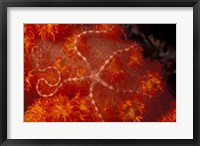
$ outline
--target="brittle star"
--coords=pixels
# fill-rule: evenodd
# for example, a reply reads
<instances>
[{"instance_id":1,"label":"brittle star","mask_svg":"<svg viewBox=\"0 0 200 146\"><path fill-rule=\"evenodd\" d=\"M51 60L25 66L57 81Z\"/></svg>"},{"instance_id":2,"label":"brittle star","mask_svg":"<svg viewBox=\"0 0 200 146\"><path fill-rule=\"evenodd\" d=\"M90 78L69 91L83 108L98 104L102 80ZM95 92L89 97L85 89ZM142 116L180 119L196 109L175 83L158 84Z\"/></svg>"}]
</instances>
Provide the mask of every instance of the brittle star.
<instances>
[{"instance_id":1,"label":"brittle star","mask_svg":"<svg viewBox=\"0 0 200 146\"><path fill-rule=\"evenodd\" d=\"M133 93L133 90L124 90L116 89L112 86L107 83L102 79L100 77L101 73L105 70L105 68L111 61L115 56L124 52L128 52L131 48L135 48L135 44L129 47L124 49L120 49L112 53L112 54L103 64L99 69L97 72L95 72L93 71L91 66L86 57L84 57L77 47L78 39L84 35L86 34L93 33L98 33L96 34L102 33L106 33L110 31L114 28L114 26L109 29L100 31L96 30L94 30L84 31L77 35L77 36L74 41L74 49L79 57L81 57L81 58L91 70L90 74L89 76L81 77L77 77L69 78L65 79L61 84L61 76L60 72L56 67L52 66L47 67L43 69L40 69L38 63L36 63L39 71L43 72L50 69L54 69L57 73L58 75L58 79L56 83L52 84L43 78L41 78L37 81L36 88L37 93L42 97L50 97L54 95L58 90L61 87L66 83L69 82L84 81L82 80L90 79L92 83L90 85L89 91L89 95L88 95L91 100L92 104L93 104L98 115L101 120L104 121L104 120L101 114L100 113L93 96L93 92L95 84L99 83L104 86L111 90L115 90L116 92ZM39 89L39 84L42 80L43 81L50 87L57 87L52 93L48 94L42 94L40 90ZM32 48L32 54L34 59L36 59L36 61L40 61L43 59L37 59L34 55L33 51L35 50L33 49L39 48L40 53L42 49L37 46L36 46ZM42 58L41 53L39 57L40 58Z\"/></svg>"}]
</instances>

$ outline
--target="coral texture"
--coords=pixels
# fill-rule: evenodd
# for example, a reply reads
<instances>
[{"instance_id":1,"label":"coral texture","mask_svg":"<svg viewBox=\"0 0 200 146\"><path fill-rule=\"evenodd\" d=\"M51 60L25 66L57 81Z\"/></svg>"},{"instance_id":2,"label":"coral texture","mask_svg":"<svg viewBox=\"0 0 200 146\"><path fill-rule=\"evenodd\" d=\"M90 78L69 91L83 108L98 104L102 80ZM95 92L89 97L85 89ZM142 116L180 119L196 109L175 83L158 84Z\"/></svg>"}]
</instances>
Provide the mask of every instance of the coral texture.
<instances>
[{"instance_id":1,"label":"coral texture","mask_svg":"<svg viewBox=\"0 0 200 146\"><path fill-rule=\"evenodd\" d=\"M159 121L169 122L176 121L176 115L175 100L169 92L162 73L162 66L159 61L147 59L143 55L143 47L137 43L127 39L126 35L121 25L103 24L88 25L74 24L24 24L24 111L24 121L27 122L115 122L128 122Z\"/></svg>"}]
</instances>

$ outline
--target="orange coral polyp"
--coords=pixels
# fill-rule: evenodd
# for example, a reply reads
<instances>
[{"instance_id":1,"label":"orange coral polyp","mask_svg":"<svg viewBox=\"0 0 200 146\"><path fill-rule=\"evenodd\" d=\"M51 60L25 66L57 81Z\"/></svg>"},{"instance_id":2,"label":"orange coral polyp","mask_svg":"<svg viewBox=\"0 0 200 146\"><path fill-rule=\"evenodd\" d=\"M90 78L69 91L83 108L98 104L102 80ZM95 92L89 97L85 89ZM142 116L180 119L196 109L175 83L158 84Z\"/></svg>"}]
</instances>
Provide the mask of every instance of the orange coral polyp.
<instances>
[{"instance_id":1,"label":"orange coral polyp","mask_svg":"<svg viewBox=\"0 0 200 146\"><path fill-rule=\"evenodd\" d=\"M166 113L163 115L162 114L162 118L158 121L161 122L176 122L176 109L172 109L170 110Z\"/></svg>"},{"instance_id":2,"label":"orange coral polyp","mask_svg":"<svg viewBox=\"0 0 200 146\"><path fill-rule=\"evenodd\" d=\"M81 97L78 93L74 98L70 99L68 97L64 96L57 96L50 98L41 98L36 100L32 105L28 107L26 113L25 111L24 121L28 122L29 121L39 122L46 121L46 122L51 121L60 121L67 122L75 121L79 122L84 121L99 121L99 119L97 115L94 111L94 109L91 105L87 98L83 97Z\"/></svg>"},{"instance_id":3,"label":"orange coral polyp","mask_svg":"<svg viewBox=\"0 0 200 146\"><path fill-rule=\"evenodd\" d=\"M149 96L152 96L161 91L163 91L163 83L161 75L158 73L149 73L149 72L145 75L144 75L140 81L140 85L139 90L141 93L146 94Z\"/></svg>"},{"instance_id":4,"label":"orange coral polyp","mask_svg":"<svg viewBox=\"0 0 200 146\"><path fill-rule=\"evenodd\" d=\"M114 27L116 25L108 24L97 24L96 27L97 30L106 30L106 31Z\"/></svg>"},{"instance_id":5,"label":"orange coral polyp","mask_svg":"<svg viewBox=\"0 0 200 146\"><path fill-rule=\"evenodd\" d=\"M38 28L39 36L43 39L50 39L54 41L55 41L55 34L59 33L58 32L58 29L59 25L57 24L42 24L38 25L39 30Z\"/></svg>"},{"instance_id":6,"label":"orange coral polyp","mask_svg":"<svg viewBox=\"0 0 200 146\"><path fill-rule=\"evenodd\" d=\"M119 41L122 34L124 35L124 34L121 27L119 26L121 25L106 24L97 24L96 27L97 30L101 31L105 31L105 34L109 37L115 40Z\"/></svg>"},{"instance_id":7,"label":"orange coral polyp","mask_svg":"<svg viewBox=\"0 0 200 146\"><path fill-rule=\"evenodd\" d=\"M111 61L109 65L106 67L105 71L109 79L114 82L117 81L123 80L124 72L122 68L118 58L114 57Z\"/></svg>"},{"instance_id":8,"label":"orange coral polyp","mask_svg":"<svg viewBox=\"0 0 200 146\"><path fill-rule=\"evenodd\" d=\"M130 54L129 62L129 66L134 67L140 67L141 66L144 59L144 58L140 50L138 49L133 49L133 50Z\"/></svg>"},{"instance_id":9,"label":"orange coral polyp","mask_svg":"<svg viewBox=\"0 0 200 146\"><path fill-rule=\"evenodd\" d=\"M73 34L72 36L68 37L65 41L63 45L63 50L68 57L75 59L78 57L77 54L76 50L75 49L75 40L77 36L77 34Z\"/></svg>"},{"instance_id":10,"label":"orange coral polyp","mask_svg":"<svg viewBox=\"0 0 200 146\"><path fill-rule=\"evenodd\" d=\"M128 122L132 121L135 122L140 122L143 118L144 108L144 104L136 99L138 98L136 97L131 97L131 98L126 100L119 103L120 109L120 113L119 115L122 120Z\"/></svg>"},{"instance_id":11,"label":"orange coral polyp","mask_svg":"<svg viewBox=\"0 0 200 146\"><path fill-rule=\"evenodd\" d=\"M34 71L32 70L27 72L29 73L28 74L25 78L24 82L25 82L24 86L24 90L29 91L29 90L32 86L30 82L31 78L34 76L32 72Z\"/></svg>"}]
</instances>

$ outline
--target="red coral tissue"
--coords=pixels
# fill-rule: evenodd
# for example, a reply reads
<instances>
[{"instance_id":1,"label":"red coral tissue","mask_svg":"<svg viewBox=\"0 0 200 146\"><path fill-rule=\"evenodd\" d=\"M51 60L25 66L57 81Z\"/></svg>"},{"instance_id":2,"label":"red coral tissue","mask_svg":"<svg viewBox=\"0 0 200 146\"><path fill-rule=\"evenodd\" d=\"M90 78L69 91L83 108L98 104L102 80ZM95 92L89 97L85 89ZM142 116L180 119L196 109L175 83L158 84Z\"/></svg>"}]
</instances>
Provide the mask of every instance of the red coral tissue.
<instances>
[{"instance_id":1,"label":"red coral tissue","mask_svg":"<svg viewBox=\"0 0 200 146\"><path fill-rule=\"evenodd\" d=\"M158 61L145 58L143 54L143 49L141 45L128 39L123 30L122 25L100 24L24 24L24 111L24 121L27 122L146 122L150 121L157 122L172 122L176 121L176 115L175 100L169 92L167 85L163 77L162 66Z\"/></svg>"}]
</instances>

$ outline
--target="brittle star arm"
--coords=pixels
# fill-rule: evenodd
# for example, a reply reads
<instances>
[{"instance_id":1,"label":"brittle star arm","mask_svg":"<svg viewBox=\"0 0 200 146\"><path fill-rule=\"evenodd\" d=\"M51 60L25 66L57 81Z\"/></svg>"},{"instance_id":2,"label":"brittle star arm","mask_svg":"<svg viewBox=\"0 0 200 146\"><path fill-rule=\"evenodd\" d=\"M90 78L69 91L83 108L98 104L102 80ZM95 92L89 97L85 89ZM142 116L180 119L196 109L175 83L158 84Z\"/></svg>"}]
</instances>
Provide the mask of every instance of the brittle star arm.
<instances>
[{"instance_id":1,"label":"brittle star arm","mask_svg":"<svg viewBox=\"0 0 200 146\"><path fill-rule=\"evenodd\" d=\"M59 76L58 78L58 82L55 84L51 84L43 78L42 78L38 80L36 85L36 89L39 95L43 97L48 97L52 96L57 92L60 87L62 87L65 82L76 81L83 80L87 78L88 77L75 78L77 77L73 78L69 78L65 80L58 86L58 84L60 83L61 77L60 72L54 67L48 67L44 69L40 69L38 63L36 64L39 71L44 71L48 69L52 68L56 70ZM81 36L86 34L89 33L105 33L112 30L114 27L109 28L111 29L101 31L93 30L88 31L84 31L78 35L74 41L74 46L76 53L77 51L78 57L79 55L91 70L91 66L87 60L87 58L83 56L79 50L78 50L77 46L78 40ZM59 86L51 93L49 94L42 94L40 90L39 89L39 84L42 80L43 81L50 87L52 87ZM37 61L42 61L41 58L42 56L41 52L43 52L40 50L42 49L37 46L36 46L32 48L32 52L33 58ZM35 55L33 51L37 48L38 48L40 53L39 52L39 57L40 59L38 59ZM106 82L102 83L103 81L100 82L106 86Z\"/></svg>"},{"instance_id":2,"label":"brittle star arm","mask_svg":"<svg viewBox=\"0 0 200 146\"><path fill-rule=\"evenodd\" d=\"M78 50L77 45L79 38L81 38L83 35L91 33L98 33L96 34L102 33L106 33L110 31L112 31L112 30L115 26L111 27L110 29L106 30L100 30L102 31L94 30L88 30L84 31L77 35L76 39L74 41L74 48L77 53L78 56L82 58L82 59L87 65L91 70L91 66L86 57L82 55L82 53Z\"/></svg>"},{"instance_id":3,"label":"brittle star arm","mask_svg":"<svg viewBox=\"0 0 200 146\"><path fill-rule=\"evenodd\" d=\"M99 77L101 73L105 70L105 68L111 61L115 56L124 52L126 52L130 50L130 49L135 47L135 45L133 45L127 48L118 50L113 53L104 63L100 68L98 72L97 71L97 76ZM125 90L115 89L115 88L104 81L102 80L104 79L100 79L99 82L100 83L104 86L110 89L111 90L116 90L117 92L132 93L133 93L133 90L129 89L131 90Z\"/></svg>"},{"instance_id":4,"label":"brittle star arm","mask_svg":"<svg viewBox=\"0 0 200 146\"><path fill-rule=\"evenodd\" d=\"M97 82L92 82L91 86L90 84L89 93L89 97L91 100L91 101L95 108L95 110L97 113L102 122L104 122L104 120L102 116L99 111L99 108L98 108L94 99L93 94L94 87L96 83Z\"/></svg>"},{"instance_id":5,"label":"brittle star arm","mask_svg":"<svg viewBox=\"0 0 200 146\"><path fill-rule=\"evenodd\" d=\"M36 84L36 90L38 94L42 97L48 97L52 96L57 92L59 88L63 86L64 83L69 82L77 81L81 81L87 78L88 78L88 76L77 78L77 77L65 79L62 83L60 83L61 79L61 75L59 70L56 67L50 66L43 69L40 68L38 62L38 61L42 61L45 59L42 59L41 48L37 46L34 46L32 49L32 54L33 58L37 61L36 65L39 71L42 72L46 71L47 70L52 69L56 70L57 74L58 74L58 78L57 82L53 84L49 83L46 79L42 78L39 79ZM39 89L39 85L43 80L45 83L46 84L50 87L54 87L59 86L51 93L47 94L43 94ZM33 50L37 48L39 51L40 52L38 57L36 57L33 51L35 51Z\"/></svg>"},{"instance_id":6,"label":"brittle star arm","mask_svg":"<svg viewBox=\"0 0 200 146\"><path fill-rule=\"evenodd\" d=\"M36 88L37 93L42 97L50 97L54 95L58 90L60 88L66 83L69 82L81 81L87 79L85 78L90 78L87 76L85 77L78 78L76 77L72 78L68 78L63 81L63 82L59 84L60 81L55 84L51 85L53 84L51 84L43 78L42 78L37 81ZM48 94L45 94L41 93L40 89L39 91L39 83L42 81L44 81L49 87L53 87L57 86L58 87L54 89L54 91Z\"/></svg>"},{"instance_id":7,"label":"brittle star arm","mask_svg":"<svg viewBox=\"0 0 200 146\"><path fill-rule=\"evenodd\" d=\"M42 51L40 47L39 46L35 46L33 47L32 47L31 51L32 57L33 55L34 60L39 61L44 61L44 59L42 59ZM34 50L37 49L38 49L39 53L39 56L37 58L35 55Z\"/></svg>"}]
</instances>

